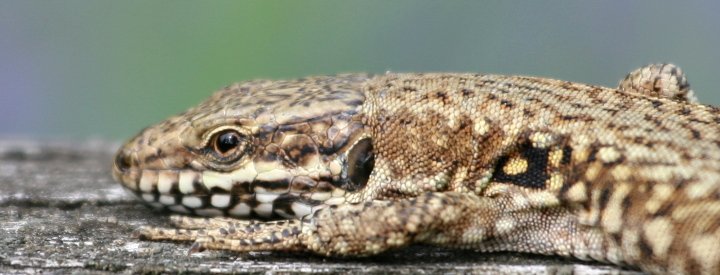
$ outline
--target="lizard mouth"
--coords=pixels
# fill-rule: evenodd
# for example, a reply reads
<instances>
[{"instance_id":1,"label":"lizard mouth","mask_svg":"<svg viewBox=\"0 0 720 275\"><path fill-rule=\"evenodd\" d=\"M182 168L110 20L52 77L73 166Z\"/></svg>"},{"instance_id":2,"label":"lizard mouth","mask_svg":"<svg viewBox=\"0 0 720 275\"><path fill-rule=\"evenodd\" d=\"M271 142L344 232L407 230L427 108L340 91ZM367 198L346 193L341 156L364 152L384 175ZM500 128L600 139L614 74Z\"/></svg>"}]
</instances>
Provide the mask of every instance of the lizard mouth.
<instances>
[{"instance_id":1,"label":"lizard mouth","mask_svg":"<svg viewBox=\"0 0 720 275\"><path fill-rule=\"evenodd\" d=\"M113 178L153 208L175 212L203 216L227 216L245 218L278 219L301 218L312 213L322 205L340 203L344 201L345 190L333 186L332 178L318 176L314 177L302 175L287 177L273 177L272 173L264 177L258 176L242 169L228 173L220 173L212 171L199 171L191 169L145 169L133 166L130 159L122 154L118 154L113 165Z\"/></svg>"}]
</instances>

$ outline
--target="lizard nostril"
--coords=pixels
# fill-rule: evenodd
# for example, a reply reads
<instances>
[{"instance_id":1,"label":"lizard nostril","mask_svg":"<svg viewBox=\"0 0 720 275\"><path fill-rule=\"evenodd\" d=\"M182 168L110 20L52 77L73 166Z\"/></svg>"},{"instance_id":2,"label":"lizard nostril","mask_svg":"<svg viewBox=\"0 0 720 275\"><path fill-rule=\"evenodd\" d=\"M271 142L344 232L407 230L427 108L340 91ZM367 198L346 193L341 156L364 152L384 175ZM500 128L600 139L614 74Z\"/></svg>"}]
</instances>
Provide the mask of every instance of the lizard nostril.
<instances>
[{"instance_id":1,"label":"lizard nostril","mask_svg":"<svg viewBox=\"0 0 720 275\"><path fill-rule=\"evenodd\" d=\"M130 156L121 151L122 152L118 152L118 153L115 160L115 165L118 169L118 170L123 172L127 170L131 165L131 161Z\"/></svg>"}]
</instances>

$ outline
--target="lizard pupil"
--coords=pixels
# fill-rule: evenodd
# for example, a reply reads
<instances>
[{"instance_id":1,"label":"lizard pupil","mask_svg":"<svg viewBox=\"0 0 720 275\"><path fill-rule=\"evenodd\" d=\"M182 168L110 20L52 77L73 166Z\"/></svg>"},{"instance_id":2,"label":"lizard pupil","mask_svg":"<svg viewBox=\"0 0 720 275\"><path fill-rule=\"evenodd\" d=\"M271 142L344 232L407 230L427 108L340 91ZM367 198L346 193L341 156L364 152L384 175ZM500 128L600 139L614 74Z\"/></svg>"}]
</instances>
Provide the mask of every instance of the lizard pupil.
<instances>
[{"instance_id":1,"label":"lizard pupil","mask_svg":"<svg viewBox=\"0 0 720 275\"><path fill-rule=\"evenodd\" d=\"M219 153L223 155L227 154L230 151L238 147L240 143L240 137L238 132L230 130L231 131L222 132L217 136L215 144L215 150Z\"/></svg>"}]
</instances>

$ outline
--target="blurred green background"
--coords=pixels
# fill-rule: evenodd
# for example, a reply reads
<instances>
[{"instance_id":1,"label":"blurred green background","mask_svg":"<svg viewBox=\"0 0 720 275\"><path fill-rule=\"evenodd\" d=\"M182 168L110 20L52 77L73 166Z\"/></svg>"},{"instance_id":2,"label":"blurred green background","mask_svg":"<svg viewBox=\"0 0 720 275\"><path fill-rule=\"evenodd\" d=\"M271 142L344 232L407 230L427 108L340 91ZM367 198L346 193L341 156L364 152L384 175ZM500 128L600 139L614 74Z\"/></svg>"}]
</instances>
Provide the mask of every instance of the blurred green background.
<instances>
[{"instance_id":1,"label":"blurred green background","mask_svg":"<svg viewBox=\"0 0 720 275\"><path fill-rule=\"evenodd\" d=\"M196 104L215 90L233 82L257 78L284 78L345 72L460 71L534 75L612 86L631 69L653 62L673 62L684 68L701 102L719 105L717 80L720 61L720 1L418 1L88 1L1 1L0 5L0 136L73 139L96 137L120 140L131 136L143 127Z\"/></svg>"}]
</instances>

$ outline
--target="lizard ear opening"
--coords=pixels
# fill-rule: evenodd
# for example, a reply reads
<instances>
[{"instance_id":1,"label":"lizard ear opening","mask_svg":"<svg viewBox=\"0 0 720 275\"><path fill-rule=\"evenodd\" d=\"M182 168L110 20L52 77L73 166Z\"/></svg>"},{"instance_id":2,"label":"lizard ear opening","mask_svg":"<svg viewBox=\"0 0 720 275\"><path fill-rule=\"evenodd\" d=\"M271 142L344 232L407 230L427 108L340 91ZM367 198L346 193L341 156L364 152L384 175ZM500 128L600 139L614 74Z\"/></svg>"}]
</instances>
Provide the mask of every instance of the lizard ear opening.
<instances>
[{"instance_id":1,"label":"lizard ear opening","mask_svg":"<svg viewBox=\"0 0 720 275\"><path fill-rule=\"evenodd\" d=\"M371 138L366 138L357 142L348 155L348 172L350 183L345 186L346 191L355 191L365 186L374 167L374 154Z\"/></svg>"}]
</instances>

